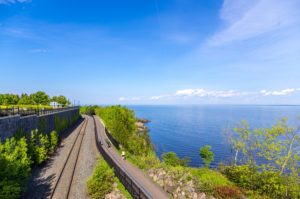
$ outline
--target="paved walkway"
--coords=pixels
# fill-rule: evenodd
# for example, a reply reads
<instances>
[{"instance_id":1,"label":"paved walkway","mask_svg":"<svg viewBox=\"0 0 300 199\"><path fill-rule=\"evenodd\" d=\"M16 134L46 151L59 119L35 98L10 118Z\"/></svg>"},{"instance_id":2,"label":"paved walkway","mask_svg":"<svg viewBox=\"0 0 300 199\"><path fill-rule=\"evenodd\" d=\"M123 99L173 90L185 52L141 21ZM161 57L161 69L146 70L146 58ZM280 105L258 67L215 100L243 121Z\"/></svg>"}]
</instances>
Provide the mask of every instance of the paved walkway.
<instances>
[{"instance_id":1,"label":"paved walkway","mask_svg":"<svg viewBox=\"0 0 300 199\"><path fill-rule=\"evenodd\" d=\"M146 190L147 194L151 196L154 199L165 199L169 198L165 192L147 176L138 168L127 161L123 160L121 156L113 146L109 148L108 148L106 144L101 145L101 146L113 160L123 171L129 174L140 187L144 190ZM105 138L107 138L105 133L105 129L103 125L98 117L94 116L95 118L96 125L97 129L98 137L100 139L101 143L105 143Z\"/></svg>"}]
</instances>

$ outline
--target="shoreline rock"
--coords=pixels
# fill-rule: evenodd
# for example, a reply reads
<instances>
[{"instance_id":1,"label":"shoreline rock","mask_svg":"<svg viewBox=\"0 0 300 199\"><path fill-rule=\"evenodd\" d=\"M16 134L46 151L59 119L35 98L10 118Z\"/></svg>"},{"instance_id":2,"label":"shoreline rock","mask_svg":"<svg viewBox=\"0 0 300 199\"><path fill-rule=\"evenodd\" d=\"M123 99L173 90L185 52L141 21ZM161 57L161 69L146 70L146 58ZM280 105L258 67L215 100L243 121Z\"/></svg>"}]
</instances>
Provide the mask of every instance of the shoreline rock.
<instances>
[{"instance_id":1,"label":"shoreline rock","mask_svg":"<svg viewBox=\"0 0 300 199\"><path fill-rule=\"evenodd\" d=\"M150 120L143 118L138 118L137 121L138 122L145 124L151 122Z\"/></svg>"}]
</instances>

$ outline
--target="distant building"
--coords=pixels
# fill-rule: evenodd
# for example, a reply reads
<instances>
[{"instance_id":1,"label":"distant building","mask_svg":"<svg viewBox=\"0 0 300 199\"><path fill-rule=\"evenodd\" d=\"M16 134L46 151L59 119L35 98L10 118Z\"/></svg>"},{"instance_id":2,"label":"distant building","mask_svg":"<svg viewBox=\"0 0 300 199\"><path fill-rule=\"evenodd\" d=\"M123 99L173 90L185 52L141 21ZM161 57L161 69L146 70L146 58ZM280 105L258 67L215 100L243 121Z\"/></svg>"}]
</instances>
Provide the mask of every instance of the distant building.
<instances>
[{"instance_id":1,"label":"distant building","mask_svg":"<svg viewBox=\"0 0 300 199\"><path fill-rule=\"evenodd\" d=\"M52 106L54 108L58 108L62 107L62 104L57 103L59 102L53 101L51 103L50 101L50 106Z\"/></svg>"}]
</instances>

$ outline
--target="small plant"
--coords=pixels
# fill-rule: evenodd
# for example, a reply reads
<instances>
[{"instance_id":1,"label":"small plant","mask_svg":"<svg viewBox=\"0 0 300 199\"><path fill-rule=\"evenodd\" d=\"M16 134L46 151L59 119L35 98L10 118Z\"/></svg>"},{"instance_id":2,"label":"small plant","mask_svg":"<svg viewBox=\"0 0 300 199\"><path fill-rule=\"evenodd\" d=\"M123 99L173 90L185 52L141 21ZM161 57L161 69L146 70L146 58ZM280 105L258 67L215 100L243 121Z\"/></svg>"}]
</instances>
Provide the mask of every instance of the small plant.
<instances>
[{"instance_id":1,"label":"small plant","mask_svg":"<svg viewBox=\"0 0 300 199\"><path fill-rule=\"evenodd\" d=\"M187 158L180 159L175 152L167 152L162 155L163 162L167 165L172 166L187 166L187 165L189 161L189 159Z\"/></svg>"},{"instance_id":2,"label":"small plant","mask_svg":"<svg viewBox=\"0 0 300 199\"><path fill-rule=\"evenodd\" d=\"M106 194L108 194L113 190L114 178L114 174L113 170L109 167L105 160L101 158L98 162L92 176L87 182L87 191L91 198L96 199L104 199Z\"/></svg>"},{"instance_id":3,"label":"small plant","mask_svg":"<svg viewBox=\"0 0 300 199\"><path fill-rule=\"evenodd\" d=\"M52 131L50 134L50 152L54 152L55 149L58 143L59 139L58 135L56 131Z\"/></svg>"},{"instance_id":4,"label":"small plant","mask_svg":"<svg viewBox=\"0 0 300 199\"><path fill-rule=\"evenodd\" d=\"M206 167L209 167L211 163L214 159L214 154L211 150L211 146L210 145L206 145L206 146L200 148L200 155L204 162Z\"/></svg>"}]
</instances>

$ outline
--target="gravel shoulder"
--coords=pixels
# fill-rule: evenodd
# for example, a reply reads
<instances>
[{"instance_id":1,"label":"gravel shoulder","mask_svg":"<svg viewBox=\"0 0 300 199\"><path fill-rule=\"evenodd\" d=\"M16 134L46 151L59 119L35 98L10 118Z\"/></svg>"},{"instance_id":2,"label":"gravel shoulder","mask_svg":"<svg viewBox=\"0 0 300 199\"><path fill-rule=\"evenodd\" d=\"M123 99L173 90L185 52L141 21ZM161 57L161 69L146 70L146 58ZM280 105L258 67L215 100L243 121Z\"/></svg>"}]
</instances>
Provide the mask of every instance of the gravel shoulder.
<instances>
[{"instance_id":1,"label":"gravel shoulder","mask_svg":"<svg viewBox=\"0 0 300 199\"><path fill-rule=\"evenodd\" d=\"M87 115L88 123L82 145L78 160L77 165L73 179L72 187L70 193L70 198L89 198L89 197L86 191L86 182L91 175L92 175L94 167L96 166L97 161L100 156L99 152L97 150L95 142L95 137L94 124L93 119L89 116L88 117Z\"/></svg>"}]
</instances>

